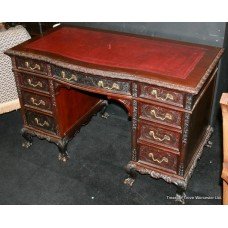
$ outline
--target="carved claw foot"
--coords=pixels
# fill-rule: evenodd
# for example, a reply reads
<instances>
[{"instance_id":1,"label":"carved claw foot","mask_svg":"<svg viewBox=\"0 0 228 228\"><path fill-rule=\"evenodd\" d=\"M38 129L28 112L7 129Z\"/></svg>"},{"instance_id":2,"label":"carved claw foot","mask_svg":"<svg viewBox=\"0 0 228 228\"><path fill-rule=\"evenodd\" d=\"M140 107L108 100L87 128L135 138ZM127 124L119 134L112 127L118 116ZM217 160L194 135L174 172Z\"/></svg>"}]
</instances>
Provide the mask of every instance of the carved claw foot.
<instances>
[{"instance_id":1,"label":"carved claw foot","mask_svg":"<svg viewBox=\"0 0 228 228\"><path fill-rule=\"evenodd\" d=\"M64 163L65 163L69 160L69 156L66 152L65 154L59 153L58 158L58 160Z\"/></svg>"},{"instance_id":2,"label":"carved claw foot","mask_svg":"<svg viewBox=\"0 0 228 228\"><path fill-rule=\"evenodd\" d=\"M186 194L185 195L186 187L179 187L181 186L177 187L176 195L175 200L177 202L182 203L180 204L185 204Z\"/></svg>"},{"instance_id":3,"label":"carved claw foot","mask_svg":"<svg viewBox=\"0 0 228 228\"><path fill-rule=\"evenodd\" d=\"M132 166L130 163L129 164L125 166L125 170L129 176L129 177L124 180L124 184L125 184L131 187L133 186L133 182L134 183L137 176L137 172L136 171Z\"/></svg>"},{"instance_id":4,"label":"carved claw foot","mask_svg":"<svg viewBox=\"0 0 228 228\"><path fill-rule=\"evenodd\" d=\"M101 114L101 117L105 119L106 119L110 116L107 112L103 112L105 113Z\"/></svg>"},{"instance_id":5,"label":"carved claw foot","mask_svg":"<svg viewBox=\"0 0 228 228\"><path fill-rule=\"evenodd\" d=\"M128 177L130 178L126 178L124 181L124 185L125 184L129 186L132 187L135 180L135 179Z\"/></svg>"},{"instance_id":6,"label":"carved claw foot","mask_svg":"<svg viewBox=\"0 0 228 228\"><path fill-rule=\"evenodd\" d=\"M181 194L176 193L175 201L181 203L181 204L185 204L186 193L185 195L185 193Z\"/></svg>"},{"instance_id":7,"label":"carved claw foot","mask_svg":"<svg viewBox=\"0 0 228 228\"><path fill-rule=\"evenodd\" d=\"M32 144L32 142L26 141L22 143L22 147L26 148L26 149L30 147Z\"/></svg>"},{"instance_id":8,"label":"carved claw foot","mask_svg":"<svg viewBox=\"0 0 228 228\"><path fill-rule=\"evenodd\" d=\"M21 131L21 133L23 137L25 140L22 144L22 147L27 148L28 148L32 145L33 139L31 135L27 132L25 128L22 128Z\"/></svg>"},{"instance_id":9,"label":"carved claw foot","mask_svg":"<svg viewBox=\"0 0 228 228\"><path fill-rule=\"evenodd\" d=\"M205 146L208 146L206 147L211 148L213 143L211 142L213 141L208 141Z\"/></svg>"}]
</instances>

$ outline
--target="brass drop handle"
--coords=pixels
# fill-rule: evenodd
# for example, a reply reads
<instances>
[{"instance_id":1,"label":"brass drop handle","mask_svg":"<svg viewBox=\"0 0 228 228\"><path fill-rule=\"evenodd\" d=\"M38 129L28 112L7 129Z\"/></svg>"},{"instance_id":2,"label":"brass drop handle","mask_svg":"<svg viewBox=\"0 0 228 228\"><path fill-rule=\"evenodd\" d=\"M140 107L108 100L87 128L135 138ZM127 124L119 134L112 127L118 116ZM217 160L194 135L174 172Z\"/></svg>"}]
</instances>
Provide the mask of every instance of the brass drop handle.
<instances>
[{"instance_id":1,"label":"brass drop handle","mask_svg":"<svg viewBox=\"0 0 228 228\"><path fill-rule=\"evenodd\" d=\"M45 121L42 123L39 122L38 118L36 118L34 119L37 125L42 126L42 127L46 125L48 128L49 124L47 121Z\"/></svg>"},{"instance_id":2,"label":"brass drop handle","mask_svg":"<svg viewBox=\"0 0 228 228\"><path fill-rule=\"evenodd\" d=\"M41 82L40 81L35 84L33 84L31 79L26 80L28 81L29 85L31 85L33 87L37 87L38 86L42 88L43 86Z\"/></svg>"},{"instance_id":3,"label":"brass drop handle","mask_svg":"<svg viewBox=\"0 0 228 228\"><path fill-rule=\"evenodd\" d=\"M73 74L71 74L73 75L69 78L66 77L66 73L63 71L61 71L61 77L66 80L69 81L73 80L76 81L77 81L77 76Z\"/></svg>"},{"instance_id":4,"label":"brass drop handle","mask_svg":"<svg viewBox=\"0 0 228 228\"><path fill-rule=\"evenodd\" d=\"M148 156L154 161L159 163L160 164L163 162L168 163L169 162L168 158L164 157L163 156L161 160L154 158L154 154L153 153L149 153Z\"/></svg>"},{"instance_id":5,"label":"brass drop handle","mask_svg":"<svg viewBox=\"0 0 228 228\"><path fill-rule=\"evenodd\" d=\"M163 138L161 138L157 137L154 132L155 131L150 131L149 134L151 136L156 140L158 141L162 141L161 142L165 140L170 141L170 139L171 141L170 136L166 135L165 134Z\"/></svg>"},{"instance_id":6,"label":"brass drop handle","mask_svg":"<svg viewBox=\"0 0 228 228\"><path fill-rule=\"evenodd\" d=\"M40 72L41 68L40 65L36 64L35 63L34 67L30 66L30 63L26 61L25 64L26 68L33 70L39 70Z\"/></svg>"},{"instance_id":7,"label":"brass drop handle","mask_svg":"<svg viewBox=\"0 0 228 228\"><path fill-rule=\"evenodd\" d=\"M153 89L151 92L151 94L155 96L157 100L158 99L164 101L169 100L167 99L171 100L174 100L174 98L172 94L167 93L165 98L160 97L159 98L158 93L156 89Z\"/></svg>"},{"instance_id":8,"label":"brass drop handle","mask_svg":"<svg viewBox=\"0 0 228 228\"><path fill-rule=\"evenodd\" d=\"M155 110L153 109L150 111L151 115L152 115L157 119L163 120L167 119L172 120L172 115L168 113L166 113L164 117L159 116L157 115Z\"/></svg>"},{"instance_id":9,"label":"brass drop handle","mask_svg":"<svg viewBox=\"0 0 228 228\"><path fill-rule=\"evenodd\" d=\"M38 104L35 100L35 98L31 97L30 99L34 105L38 106L42 105L45 106L45 102L46 101L40 100Z\"/></svg>"},{"instance_id":10,"label":"brass drop handle","mask_svg":"<svg viewBox=\"0 0 228 228\"><path fill-rule=\"evenodd\" d=\"M113 83L112 87L105 86L103 81L101 80L99 81L98 81L97 85L102 88L110 90L114 90L112 89L119 90L120 89L119 85L117 83Z\"/></svg>"}]
</instances>

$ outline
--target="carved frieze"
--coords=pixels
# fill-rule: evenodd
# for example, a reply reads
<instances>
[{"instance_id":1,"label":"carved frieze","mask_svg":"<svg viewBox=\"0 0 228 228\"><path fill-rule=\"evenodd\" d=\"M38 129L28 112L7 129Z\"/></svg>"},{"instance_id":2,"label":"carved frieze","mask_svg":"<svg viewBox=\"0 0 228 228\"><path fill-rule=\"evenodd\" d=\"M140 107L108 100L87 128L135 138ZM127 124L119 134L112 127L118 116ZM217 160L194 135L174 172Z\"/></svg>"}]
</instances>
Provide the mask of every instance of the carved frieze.
<instances>
[{"instance_id":1,"label":"carved frieze","mask_svg":"<svg viewBox=\"0 0 228 228\"><path fill-rule=\"evenodd\" d=\"M125 81L120 81L104 78L101 77L97 75L97 76L84 73L80 72L76 72L68 69L64 69L59 67L53 66L52 69L52 76L65 81L67 82L83 86L90 86L104 90L111 92L116 92L124 94L129 95L131 94L130 87L130 83Z\"/></svg>"}]
</instances>

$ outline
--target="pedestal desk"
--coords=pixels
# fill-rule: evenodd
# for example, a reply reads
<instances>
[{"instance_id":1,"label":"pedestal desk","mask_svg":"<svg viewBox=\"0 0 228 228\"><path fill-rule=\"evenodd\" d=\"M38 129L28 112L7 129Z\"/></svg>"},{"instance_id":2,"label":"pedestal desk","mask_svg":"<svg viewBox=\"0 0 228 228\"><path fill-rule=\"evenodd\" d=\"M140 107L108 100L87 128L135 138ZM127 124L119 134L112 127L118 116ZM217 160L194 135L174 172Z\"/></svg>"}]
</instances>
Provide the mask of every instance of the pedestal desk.
<instances>
[{"instance_id":1,"label":"pedestal desk","mask_svg":"<svg viewBox=\"0 0 228 228\"><path fill-rule=\"evenodd\" d=\"M131 160L126 166L126 171L130 176L125 180L126 184L132 185L137 172L149 175L154 178L163 178L166 182L175 184L178 188L178 196L183 198L189 179L200 155L212 132L212 128L209 123L218 63L223 51L221 48L157 38L93 29L77 27L59 27L39 38L33 39L4 52L12 58L14 73L21 105L21 109L24 125L21 132L26 141L22 144L27 148L31 145L33 136L53 142L59 147L59 160L67 161L67 144L81 126L88 122L92 115L101 110L105 118L105 108L109 98L123 104L132 120L132 126L131 135L132 139Z\"/></svg>"}]
</instances>

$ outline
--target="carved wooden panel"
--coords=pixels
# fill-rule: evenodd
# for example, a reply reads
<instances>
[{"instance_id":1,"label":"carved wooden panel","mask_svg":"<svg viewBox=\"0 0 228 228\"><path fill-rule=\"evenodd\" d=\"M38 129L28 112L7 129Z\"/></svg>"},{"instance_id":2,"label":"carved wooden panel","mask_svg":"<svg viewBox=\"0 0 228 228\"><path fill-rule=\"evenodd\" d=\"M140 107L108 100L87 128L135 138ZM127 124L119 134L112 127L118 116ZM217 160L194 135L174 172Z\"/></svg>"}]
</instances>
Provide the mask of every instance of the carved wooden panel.
<instances>
[{"instance_id":1,"label":"carved wooden panel","mask_svg":"<svg viewBox=\"0 0 228 228\"><path fill-rule=\"evenodd\" d=\"M19 73L20 77L20 81L21 85L27 88L35 90L47 92L49 93L49 87L48 80L44 78L38 77L34 75L25 73Z\"/></svg>"},{"instance_id":2,"label":"carved wooden panel","mask_svg":"<svg viewBox=\"0 0 228 228\"><path fill-rule=\"evenodd\" d=\"M54 119L52 117L48 116L35 112L27 110L26 109L25 114L27 121L28 125L32 127L47 131L54 133L56 133L56 127Z\"/></svg>"},{"instance_id":3,"label":"carved wooden panel","mask_svg":"<svg viewBox=\"0 0 228 228\"><path fill-rule=\"evenodd\" d=\"M18 69L20 69L33 72L44 74L47 74L47 66L45 62L40 61L31 59L23 58L19 57L21 58L16 58L16 65Z\"/></svg>"},{"instance_id":4,"label":"carved wooden panel","mask_svg":"<svg viewBox=\"0 0 228 228\"><path fill-rule=\"evenodd\" d=\"M171 125L171 126L180 128L181 127L182 113L177 111L165 108L155 105L141 103L140 106L140 114L139 114L141 119L145 119L151 121L158 122L158 123Z\"/></svg>"},{"instance_id":5,"label":"carved wooden panel","mask_svg":"<svg viewBox=\"0 0 228 228\"><path fill-rule=\"evenodd\" d=\"M76 84L84 86L89 86L101 89L106 91L111 92L130 95L131 93L131 87L129 82L122 81L118 80L107 79L99 76L78 72L67 69L61 68L56 66L52 66L52 72L53 76L70 83Z\"/></svg>"},{"instance_id":6,"label":"carved wooden panel","mask_svg":"<svg viewBox=\"0 0 228 228\"><path fill-rule=\"evenodd\" d=\"M139 137L143 140L145 140L159 145L168 147L169 148L174 149L179 151L180 137L180 133L169 130L163 129L164 128L159 128L153 125L149 125L144 123L140 123L140 132Z\"/></svg>"},{"instance_id":7,"label":"carved wooden panel","mask_svg":"<svg viewBox=\"0 0 228 228\"><path fill-rule=\"evenodd\" d=\"M145 85L141 85L140 92L140 97L142 97L154 100L160 102L162 102L170 104L177 106L183 107L184 99L184 95L178 92L160 87L153 86L143 84Z\"/></svg>"},{"instance_id":8,"label":"carved wooden panel","mask_svg":"<svg viewBox=\"0 0 228 228\"><path fill-rule=\"evenodd\" d=\"M177 169L178 155L153 147L149 147L145 145L139 145L139 162L147 163L148 164L152 164L160 168L160 167L174 171L176 174Z\"/></svg>"},{"instance_id":9,"label":"carved wooden panel","mask_svg":"<svg viewBox=\"0 0 228 228\"><path fill-rule=\"evenodd\" d=\"M25 106L29 106L36 109L40 109L46 111L52 111L52 106L51 99L49 97L43 96L37 94L24 91L22 91L22 94L23 102Z\"/></svg>"}]
</instances>

